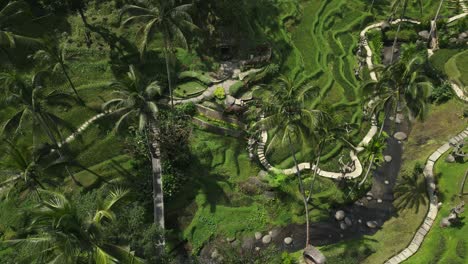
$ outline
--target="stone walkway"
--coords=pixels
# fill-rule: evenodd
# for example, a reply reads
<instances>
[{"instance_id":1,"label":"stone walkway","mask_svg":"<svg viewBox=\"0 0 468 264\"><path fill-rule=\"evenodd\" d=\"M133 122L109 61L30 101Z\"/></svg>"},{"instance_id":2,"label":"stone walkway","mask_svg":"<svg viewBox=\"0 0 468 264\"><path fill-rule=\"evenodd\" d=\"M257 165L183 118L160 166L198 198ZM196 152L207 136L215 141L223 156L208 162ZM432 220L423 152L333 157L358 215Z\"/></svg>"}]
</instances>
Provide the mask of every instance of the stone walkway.
<instances>
[{"instance_id":1,"label":"stone walkway","mask_svg":"<svg viewBox=\"0 0 468 264\"><path fill-rule=\"evenodd\" d=\"M112 113L112 111L105 111L105 112L97 114L86 121L77 129L77 131L68 136L65 140L60 143L58 143L58 146L59 148L66 144L70 143L76 139L76 137L86 130L89 126L97 120L107 115Z\"/></svg>"},{"instance_id":2,"label":"stone walkway","mask_svg":"<svg viewBox=\"0 0 468 264\"><path fill-rule=\"evenodd\" d=\"M434 168L435 164L440 157L449 150L451 149L451 145L458 144L468 138L468 127L464 131L452 138L434 152L432 154L428 159L424 169L424 176L426 179L427 190L430 202L429 209L423 222L417 231L409 245L402 251L385 262L385 264L397 264L403 262L417 252L421 245L425 237L434 223L437 216L438 210L437 203L438 205L438 199L435 193L436 186L434 176Z\"/></svg>"}]
</instances>

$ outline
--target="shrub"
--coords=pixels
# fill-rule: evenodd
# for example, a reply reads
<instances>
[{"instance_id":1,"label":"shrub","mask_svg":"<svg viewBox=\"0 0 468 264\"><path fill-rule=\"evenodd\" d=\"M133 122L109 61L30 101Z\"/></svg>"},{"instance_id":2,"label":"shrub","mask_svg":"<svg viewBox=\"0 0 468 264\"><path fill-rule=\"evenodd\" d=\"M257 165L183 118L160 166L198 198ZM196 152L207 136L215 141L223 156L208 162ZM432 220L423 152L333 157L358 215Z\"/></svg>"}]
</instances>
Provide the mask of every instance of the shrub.
<instances>
[{"instance_id":1,"label":"shrub","mask_svg":"<svg viewBox=\"0 0 468 264\"><path fill-rule=\"evenodd\" d=\"M449 82L445 82L440 85L436 86L435 86L430 97L430 100L432 103L439 104L446 102L451 99L453 95L450 83Z\"/></svg>"},{"instance_id":2,"label":"shrub","mask_svg":"<svg viewBox=\"0 0 468 264\"><path fill-rule=\"evenodd\" d=\"M405 29L406 30L401 30L398 35L398 39L399 41L408 42L412 42L416 41L418 37L417 33L413 30ZM396 34L396 30L392 30L385 33L386 39L387 41L391 41L394 40Z\"/></svg>"},{"instance_id":3,"label":"shrub","mask_svg":"<svg viewBox=\"0 0 468 264\"><path fill-rule=\"evenodd\" d=\"M229 89L230 94L233 96L239 95L238 94L238 92L243 88L244 84L242 81L237 81L239 82L234 83Z\"/></svg>"},{"instance_id":4,"label":"shrub","mask_svg":"<svg viewBox=\"0 0 468 264\"><path fill-rule=\"evenodd\" d=\"M218 99L221 100L225 99L226 95L225 94L224 88L222 87L217 87L214 92L214 96Z\"/></svg>"}]
</instances>

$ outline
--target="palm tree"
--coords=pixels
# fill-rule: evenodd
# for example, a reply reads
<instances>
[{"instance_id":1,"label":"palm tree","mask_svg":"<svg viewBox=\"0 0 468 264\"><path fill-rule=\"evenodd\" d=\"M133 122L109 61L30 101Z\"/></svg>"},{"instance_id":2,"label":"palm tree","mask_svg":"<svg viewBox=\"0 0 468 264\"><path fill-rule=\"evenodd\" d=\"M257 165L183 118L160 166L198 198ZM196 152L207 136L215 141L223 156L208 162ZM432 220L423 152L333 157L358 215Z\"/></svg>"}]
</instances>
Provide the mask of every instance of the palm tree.
<instances>
[{"instance_id":1,"label":"palm tree","mask_svg":"<svg viewBox=\"0 0 468 264\"><path fill-rule=\"evenodd\" d=\"M7 98L8 103L18 109L16 113L6 121L2 129L1 134L8 134L14 137L23 129L28 120L32 121L30 129L33 139L33 149L37 146L37 136L38 130L44 132L52 144L52 148L56 150L60 157L64 157L59 147L59 142L62 142L60 128L65 128L71 131L75 131L72 126L48 110L48 106L61 106L70 107L69 101L74 99L70 95L57 91L47 92L42 85L42 80L44 77L44 72L39 72L32 77L31 81L27 81L22 77L15 73L6 73L0 74L0 83L4 88L4 93ZM77 185L81 185L70 171L66 165L64 168Z\"/></svg>"},{"instance_id":2,"label":"palm tree","mask_svg":"<svg viewBox=\"0 0 468 264\"><path fill-rule=\"evenodd\" d=\"M128 249L115 245L109 243L103 235L103 227L117 218L113 209L120 204L128 193L126 189L117 188L110 190L106 198L98 202L97 210L94 212L85 212L85 214L80 214L76 204L72 202L69 198L62 193L42 190L39 190L46 198L41 201L36 208L31 211L33 218L26 237L7 241L7 243L17 246L34 246L27 249L33 249L33 252L29 252L28 257L32 260L41 260L41 262L70 264L81 263L95 263L99 264L112 263L141 263L141 260L135 257Z\"/></svg>"},{"instance_id":3,"label":"palm tree","mask_svg":"<svg viewBox=\"0 0 468 264\"><path fill-rule=\"evenodd\" d=\"M392 13L391 17L393 17L398 11L401 7L400 19L403 20L405 17L407 10L408 5L410 0L394 0L391 5ZM390 63L393 63L394 55L395 50L398 39L399 33L400 32L403 21L400 21L400 23L398 23L398 25L394 40L392 47L392 50ZM420 10L420 14L422 17L422 9L423 5L422 4L422 0L412 0L415 2L419 5Z\"/></svg>"},{"instance_id":4,"label":"palm tree","mask_svg":"<svg viewBox=\"0 0 468 264\"><path fill-rule=\"evenodd\" d=\"M285 76L279 77L279 86L272 96L270 96L268 101L260 103L263 104L262 110L265 116L262 120L258 121L254 126L255 129L268 130L272 132L273 136L268 146L267 151L274 145L288 145L290 153L293 159L296 170L296 174L299 184L299 189L304 205L306 217L306 246L309 245L310 238L309 215L308 204L302 177L299 168L294 147L294 143L304 141L313 136L313 131L318 125L323 115L321 111L307 108L306 101L317 94L317 88L309 85L303 85L297 80L293 80Z\"/></svg>"},{"instance_id":5,"label":"palm tree","mask_svg":"<svg viewBox=\"0 0 468 264\"><path fill-rule=\"evenodd\" d=\"M134 22L144 22L145 24L138 33L141 37L141 40L139 49L142 56L144 55L147 49L149 41L153 38L155 31L159 30L162 34L164 41L164 48L169 92L170 94L171 106L173 106L173 95L170 60L171 52L173 45L176 41L185 48L188 48L187 40L183 31L196 29L196 26L194 25L190 15L187 11L193 6L190 4L176 5L176 0L158 0L156 5L149 4L148 6L140 5L128 5L123 8L121 12L121 17L126 14L130 14L128 18L122 22L122 25L126 25Z\"/></svg>"},{"instance_id":6,"label":"palm tree","mask_svg":"<svg viewBox=\"0 0 468 264\"><path fill-rule=\"evenodd\" d=\"M154 222L164 228L164 206L162 184L162 179L161 156L159 142L159 132L157 116L159 109L156 103L157 99L162 93L161 86L155 81L147 81L137 72L133 66L130 66L127 78L120 82L115 82L110 86L118 90L113 93L117 96L102 105L104 109L112 110L114 114L121 116L115 126L116 131L119 130L124 122L132 123L138 119L138 128L140 132L144 132L148 141L147 143L150 154L152 167L153 189ZM148 143L151 138L152 144ZM150 131L151 136L147 135Z\"/></svg>"},{"instance_id":7,"label":"palm tree","mask_svg":"<svg viewBox=\"0 0 468 264\"><path fill-rule=\"evenodd\" d=\"M383 151L386 147L386 142L387 134L383 132L383 133L376 136L370 141L368 145L363 146L364 148L363 156L366 157L368 164L369 164L365 174L360 183L359 181L358 188L359 188L365 183L371 170L374 165L379 165L384 159L383 155Z\"/></svg>"},{"instance_id":8,"label":"palm tree","mask_svg":"<svg viewBox=\"0 0 468 264\"><path fill-rule=\"evenodd\" d=\"M6 5L0 4L0 48L8 57L9 54L6 48L10 49L15 48L17 43L32 44L36 44L40 43L37 40L16 34L12 32L8 27L15 24L14 20L28 13L29 11L29 6L25 1L21 0L11 0L13 1L8 1Z\"/></svg>"},{"instance_id":9,"label":"palm tree","mask_svg":"<svg viewBox=\"0 0 468 264\"><path fill-rule=\"evenodd\" d=\"M34 54L33 59L39 61L43 65L50 71L53 73L58 73L56 72L61 71L65 77L70 87L73 91L77 98L80 103L83 103L83 101L79 95L73 82L72 81L68 72L68 67L66 63L66 56L65 49L61 46L56 44L57 41L52 42L45 45L45 48L38 51Z\"/></svg>"},{"instance_id":10,"label":"palm tree","mask_svg":"<svg viewBox=\"0 0 468 264\"><path fill-rule=\"evenodd\" d=\"M409 115L420 119L424 119L427 113L427 105L433 86L428 76L426 76L425 69L427 62L427 55L423 56L418 54L407 62L400 61L385 68L375 68L382 70L379 80L375 81L371 80L363 84L363 90L369 96L365 103L368 113L372 115L384 112L384 121L389 112L394 112L401 111L406 109Z\"/></svg>"},{"instance_id":11,"label":"palm tree","mask_svg":"<svg viewBox=\"0 0 468 264\"><path fill-rule=\"evenodd\" d=\"M440 0L440 2L434 18L433 20L433 24L432 22L431 25L429 36L429 46L434 50L438 48L438 44L437 25L437 21L439 17L440 12L444 2L444 0Z\"/></svg>"}]
</instances>

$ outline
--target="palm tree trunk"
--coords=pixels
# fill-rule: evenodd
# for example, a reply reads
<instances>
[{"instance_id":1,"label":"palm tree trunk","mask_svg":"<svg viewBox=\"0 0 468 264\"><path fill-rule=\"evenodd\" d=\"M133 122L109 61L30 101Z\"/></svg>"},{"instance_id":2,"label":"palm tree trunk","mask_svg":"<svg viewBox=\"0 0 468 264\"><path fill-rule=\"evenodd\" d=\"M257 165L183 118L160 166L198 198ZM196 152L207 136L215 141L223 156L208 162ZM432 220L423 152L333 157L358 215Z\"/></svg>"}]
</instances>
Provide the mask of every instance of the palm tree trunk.
<instances>
[{"instance_id":1,"label":"palm tree trunk","mask_svg":"<svg viewBox=\"0 0 468 264\"><path fill-rule=\"evenodd\" d=\"M304 188L301 175L295 153L290 135L288 135L289 144L291 155L292 155L296 170L296 175L298 179L299 183L299 187L303 202L305 210L306 218L306 248L310 243L310 233L309 214L307 198L305 194Z\"/></svg>"},{"instance_id":2,"label":"palm tree trunk","mask_svg":"<svg viewBox=\"0 0 468 264\"><path fill-rule=\"evenodd\" d=\"M391 58L390 63L393 63L394 57L394 53L398 39L398 36L401 29L401 25L403 22L402 20L404 19L406 12L407 8L408 0L404 0L404 4L402 12L400 18L400 23L398 23L398 26L397 31L395 35L394 41L392 47Z\"/></svg>"},{"instance_id":3,"label":"palm tree trunk","mask_svg":"<svg viewBox=\"0 0 468 264\"><path fill-rule=\"evenodd\" d=\"M369 12L372 12L373 7L375 0L372 0L371 5L369 9Z\"/></svg>"},{"instance_id":4,"label":"palm tree trunk","mask_svg":"<svg viewBox=\"0 0 468 264\"><path fill-rule=\"evenodd\" d=\"M170 60L169 41L166 39L164 40L165 44L165 48L164 46L165 52L165 58L167 75L168 81L168 85L170 96L171 107L173 108L174 106L173 98L172 83L171 73L170 66ZM166 36L164 37L167 38Z\"/></svg>"},{"instance_id":5,"label":"palm tree trunk","mask_svg":"<svg viewBox=\"0 0 468 264\"><path fill-rule=\"evenodd\" d=\"M79 95L73 82L72 81L64 64L60 61L59 63L66 78L71 88L77 97L78 100L80 104L84 104L84 102L80 96Z\"/></svg>"},{"instance_id":6,"label":"palm tree trunk","mask_svg":"<svg viewBox=\"0 0 468 264\"><path fill-rule=\"evenodd\" d=\"M88 25L89 25L87 21L86 16L85 16L83 8L78 8L78 12L83 22L85 31L85 37L86 43L88 48L90 48L92 43L90 34L88 30Z\"/></svg>"},{"instance_id":7,"label":"palm tree trunk","mask_svg":"<svg viewBox=\"0 0 468 264\"><path fill-rule=\"evenodd\" d=\"M154 223L156 224L163 230L165 229L164 208L164 198L162 177L161 154L160 146L159 141L159 128L151 121L150 126L152 136L150 144L149 139L150 139L147 134L147 143L149 147L150 151L151 163L152 168L153 194L153 209ZM162 247L165 243L164 233L162 236Z\"/></svg>"},{"instance_id":8,"label":"palm tree trunk","mask_svg":"<svg viewBox=\"0 0 468 264\"><path fill-rule=\"evenodd\" d=\"M322 150L322 144L320 144L319 148L319 152L314 165L314 168L312 181L310 185L309 192L307 196L307 202L309 202L312 196L313 189L316 177L317 176L318 168L320 161Z\"/></svg>"},{"instance_id":9,"label":"palm tree trunk","mask_svg":"<svg viewBox=\"0 0 468 264\"><path fill-rule=\"evenodd\" d=\"M461 186L459 194L460 197L464 196L463 195L464 188L468 175L468 169L465 173Z\"/></svg>"},{"instance_id":10,"label":"palm tree trunk","mask_svg":"<svg viewBox=\"0 0 468 264\"><path fill-rule=\"evenodd\" d=\"M431 24L431 27L429 35L429 47L433 38L432 39L432 34L435 34L435 43L437 43L437 31L434 31L437 29L436 24L438 18L443 4L444 0L441 0L438 7L436 14L434 18L434 26L433 28ZM436 47L432 47L433 49Z\"/></svg>"}]
</instances>

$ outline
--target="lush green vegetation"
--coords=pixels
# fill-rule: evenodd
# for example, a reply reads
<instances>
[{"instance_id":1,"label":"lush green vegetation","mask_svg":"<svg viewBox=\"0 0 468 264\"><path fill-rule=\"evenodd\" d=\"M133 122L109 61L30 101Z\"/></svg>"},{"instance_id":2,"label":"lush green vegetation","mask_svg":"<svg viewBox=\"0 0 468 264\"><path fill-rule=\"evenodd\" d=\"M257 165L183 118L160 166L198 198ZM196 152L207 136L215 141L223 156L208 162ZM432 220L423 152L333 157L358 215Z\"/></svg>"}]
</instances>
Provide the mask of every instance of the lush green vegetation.
<instances>
[{"instance_id":1,"label":"lush green vegetation","mask_svg":"<svg viewBox=\"0 0 468 264\"><path fill-rule=\"evenodd\" d=\"M439 0L425 1L421 7L414 1L404 1L404 10L396 9L394 1L377 1L349 0L238 1L98 0L0 0L0 129L0 243L0 263L172 263L176 261L206 261L202 248L218 249L228 263L295 263L302 252L288 254L271 245L258 251L246 251L240 243L260 232L316 221L328 221L336 208L350 204L367 192L372 180L370 170L382 160L385 134L380 133L358 156L368 171L361 180L335 180L319 177L317 170L298 172L294 175L264 171L247 139L259 140L260 131L266 128L269 136L265 156L278 169L292 168L302 162L310 162L325 170L340 172L342 166L339 162L350 163L349 154L369 130L371 114L376 114L381 121L398 107L413 117L428 118L426 123L416 122L405 150L403 175L411 174L416 162L424 160L437 144L465 126L461 102L452 99L444 75L463 85L468 84L467 51L441 37L442 48L428 62L425 56L425 47L408 45L401 60L379 72L380 80L370 83L366 67L359 68L359 33L366 25L398 15L421 19L422 25L391 26L386 32L375 31L368 35L374 63L381 64L381 52L395 37L410 44L416 41L418 34L435 14ZM398 208L398 215L390 220L374 235L321 247L331 263L379 263L402 248L424 216L425 203L418 208ZM416 259L429 259L442 231L436 229ZM439 29L452 37L465 27L464 21L451 25L442 24ZM213 112L204 112L188 100L204 93L210 86L213 91L200 102ZM466 243L449 241L447 248L462 255ZM441 188L450 196L455 189L441 177ZM457 12L444 5L440 14L446 17ZM376 106L367 107L375 92L379 95ZM237 136L226 136L218 129L235 131ZM305 227L306 246L309 242L309 229ZM219 84L228 79L230 88ZM228 244L227 240L236 239L236 243ZM447 169L439 163L439 171Z\"/></svg>"}]
</instances>

